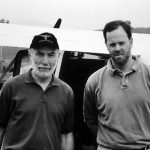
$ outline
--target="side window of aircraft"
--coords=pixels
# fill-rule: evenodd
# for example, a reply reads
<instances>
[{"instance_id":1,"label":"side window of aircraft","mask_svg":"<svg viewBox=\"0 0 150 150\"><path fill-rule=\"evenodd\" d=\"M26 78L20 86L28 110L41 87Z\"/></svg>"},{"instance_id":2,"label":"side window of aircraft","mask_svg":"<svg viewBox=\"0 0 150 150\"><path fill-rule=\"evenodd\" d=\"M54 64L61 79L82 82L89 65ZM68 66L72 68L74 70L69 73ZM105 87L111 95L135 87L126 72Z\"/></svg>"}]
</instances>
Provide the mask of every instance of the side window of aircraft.
<instances>
[{"instance_id":1,"label":"side window of aircraft","mask_svg":"<svg viewBox=\"0 0 150 150\"><path fill-rule=\"evenodd\" d=\"M16 47L0 46L0 87L2 86L4 82L13 76L14 63L14 59L16 55L16 54L20 48Z\"/></svg>"},{"instance_id":2,"label":"side window of aircraft","mask_svg":"<svg viewBox=\"0 0 150 150\"><path fill-rule=\"evenodd\" d=\"M7 68L9 65L12 59L8 60L2 59L0 61L0 76L4 75L2 74L5 73L5 78L4 76L2 80L4 82L5 81L12 76L13 65L9 70L9 72L8 70L6 74L5 71L6 73Z\"/></svg>"}]
</instances>

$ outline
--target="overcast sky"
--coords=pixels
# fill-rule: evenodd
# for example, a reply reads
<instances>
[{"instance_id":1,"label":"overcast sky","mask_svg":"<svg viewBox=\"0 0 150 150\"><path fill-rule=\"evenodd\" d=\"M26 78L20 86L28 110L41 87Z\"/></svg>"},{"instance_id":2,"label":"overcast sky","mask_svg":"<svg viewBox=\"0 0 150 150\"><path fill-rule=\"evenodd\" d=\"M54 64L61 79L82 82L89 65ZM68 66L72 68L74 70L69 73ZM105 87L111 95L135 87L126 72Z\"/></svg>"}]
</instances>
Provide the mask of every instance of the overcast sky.
<instances>
[{"instance_id":1,"label":"overcast sky","mask_svg":"<svg viewBox=\"0 0 150 150\"><path fill-rule=\"evenodd\" d=\"M62 23L61 28L69 29L73 29L90 30L102 29L107 22L118 19L127 20L131 20L132 26L137 27L150 27L150 0L0 0L0 19L4 18L10 20L10 23L17 24L23 24L41 26L46 26L53 27L53 26L58 18L62 18Z\"/></svg>"}]
</instances>

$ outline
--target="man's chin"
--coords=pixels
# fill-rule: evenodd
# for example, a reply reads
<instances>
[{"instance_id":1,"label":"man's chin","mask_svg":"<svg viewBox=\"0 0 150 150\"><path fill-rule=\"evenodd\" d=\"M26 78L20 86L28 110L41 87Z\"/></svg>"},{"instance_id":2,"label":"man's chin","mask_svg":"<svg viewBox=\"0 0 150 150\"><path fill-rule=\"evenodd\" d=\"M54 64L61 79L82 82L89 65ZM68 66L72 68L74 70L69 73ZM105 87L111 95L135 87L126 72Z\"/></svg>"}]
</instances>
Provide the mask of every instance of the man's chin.
<instances>
[{"instance_id":1,"label":"man's chin","mask_svg":"<svg viewBox=\"0 0 150 150\"><path fill-rule=\"evenodd\" d=\"M51 78L52 74L51 72L47 73L43 72L45 73L42 72L39 72L38 74L39 78L44 79Z\"/></svg>"},{"instance_id":2,"label":"man's chin","mask_svg":"<svg viewBox=\"0 0 150 150\"><path fill-rule=\"evenodd\" d=\"M126 64L126 61L123 59L115 59L115 63L120 66L122 66Z\"/></svg>"}]
</instances>

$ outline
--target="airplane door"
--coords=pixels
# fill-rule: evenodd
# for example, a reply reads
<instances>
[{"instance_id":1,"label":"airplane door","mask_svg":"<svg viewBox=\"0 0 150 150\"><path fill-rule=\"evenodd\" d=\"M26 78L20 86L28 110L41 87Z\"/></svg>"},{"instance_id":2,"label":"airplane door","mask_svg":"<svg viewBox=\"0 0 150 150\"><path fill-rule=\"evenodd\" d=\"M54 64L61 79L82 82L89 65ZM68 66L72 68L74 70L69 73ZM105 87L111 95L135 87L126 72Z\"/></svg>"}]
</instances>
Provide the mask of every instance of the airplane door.
<instances>
[{"instance_id":1,"label":"airplane door","mask_svg":"<svg viewBox=\"0 0 150 150\"><path fill-rule=\"evenodd\" d=\"M74 52L64 52L64 56L63 57L60 71L59 76L59 78L63 80L71 86L73 90L75 98L74 102L75 104L75 111L74 130L75 146L75 150L95 150L96 148L96 140L92 135L89 130L87 126L84 122L83 117L83 97L84 87L86 82L88 78L92 73L105 65L107 60L109 57L109 55L99 55L93 54L95 55L90 54Z\"/></svg>"}]
</instances>

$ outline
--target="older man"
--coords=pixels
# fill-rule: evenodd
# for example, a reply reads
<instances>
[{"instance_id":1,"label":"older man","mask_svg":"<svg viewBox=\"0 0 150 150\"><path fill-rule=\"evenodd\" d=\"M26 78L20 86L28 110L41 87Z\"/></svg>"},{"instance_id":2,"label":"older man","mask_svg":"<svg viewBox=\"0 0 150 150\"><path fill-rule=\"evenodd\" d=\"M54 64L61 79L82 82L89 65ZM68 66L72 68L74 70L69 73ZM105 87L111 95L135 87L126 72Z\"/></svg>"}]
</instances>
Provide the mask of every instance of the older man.
<instances>
[{"instance_id":1,"label":"older man","mask_svg":"<svg viewBox=\"0 0 150 150\"><path fill-rule=\"evenodd\" d=\"M73 95L72 89L65 83L59 79L54 76L54 71L56 67L59 56L59 46L56 38L53 34L45 32L39 35L34 36L29 51L29 57L32 64L32 68L26 73L17 76L7 81L3 86L0 98L0 126L1 142L2 144L1 149L4 150L66 150L73 150L73 137L72 133L73 123L74 110Z\"/></svg>"}]
</instances>

